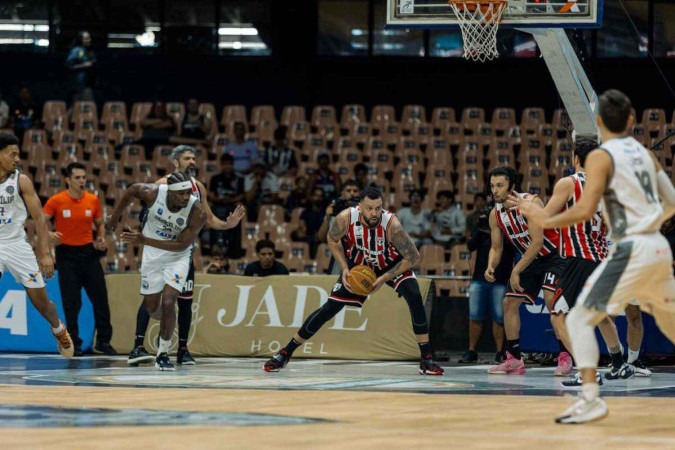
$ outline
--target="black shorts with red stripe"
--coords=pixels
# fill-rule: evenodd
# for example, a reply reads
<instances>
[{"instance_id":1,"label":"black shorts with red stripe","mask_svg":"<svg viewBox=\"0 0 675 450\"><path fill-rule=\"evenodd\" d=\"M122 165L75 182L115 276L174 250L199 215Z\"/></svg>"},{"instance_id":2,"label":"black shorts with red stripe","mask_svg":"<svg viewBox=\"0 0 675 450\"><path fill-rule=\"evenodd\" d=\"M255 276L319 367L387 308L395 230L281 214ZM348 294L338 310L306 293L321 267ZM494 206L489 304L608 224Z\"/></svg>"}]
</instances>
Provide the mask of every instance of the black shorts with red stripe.
<instances>
[{"instance_id":1,"label":"black shorts with red stripe","mask_svg":"<svg viewBox=\"0 0 675 450\"><path fill-rule=\"evenodd\" d=\"M567 258L567 265L564 273L560 279L559 283L554 295L554 301L553 308L556 313L562 312L567 313L576 303L576 301L586 281L601 262L575 257Z\"/></svg>"},{"instance_id":2,"label":"black shorts with red stripe","mask_svg":"<svg viewBox=\"0 0 675 450\"><path fill-rule=\"evenodd\" d=\"M530 263L528 267L520 273L520 286L525 290L522 292L518 292L513 289L510 282L507 287L506 296L522 298L527 304L534 304L541 289L546 291L555 292L558 286L559 281L566 267L567 260L561 257L557 254L550 254L546 256L540 256Z\"/></svg>"},{"instance_id":3,"label":"black shorts with red stripe","mask_svg":"<svg viewBox=\"0 0 675 450\"><path fill-rule=\"evenodd\" d=\"M328 298L331 300L357 307L361 307L368 297L368 296L357 295L348 290L342 281L342 276L340 275L331 292ZM416 279L414 272L410 270L403 273L389 281L385 283L396 291L402 282L408 279Z\"/></svg>"}]
</instances>

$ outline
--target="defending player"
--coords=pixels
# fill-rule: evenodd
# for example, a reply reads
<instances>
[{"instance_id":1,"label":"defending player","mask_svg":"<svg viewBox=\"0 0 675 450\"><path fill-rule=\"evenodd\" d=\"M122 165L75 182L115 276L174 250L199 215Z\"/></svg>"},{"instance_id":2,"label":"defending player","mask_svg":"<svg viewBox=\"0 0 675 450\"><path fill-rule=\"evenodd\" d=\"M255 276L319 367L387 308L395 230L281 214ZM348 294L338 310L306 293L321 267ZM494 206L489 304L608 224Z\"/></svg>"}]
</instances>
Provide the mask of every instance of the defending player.
<instances>
[{"instance_id":1,"label":"defending player","mask_svg":"<svg viewBox=\"0 0 675 450\"><path fill-rule=\"evenodd\" d=\"M492 244L489 255L488 266L485 273L486 281L494 282L494 272L501 259L503 247L503 237L507 238L522 256L512 271L504 302L504 323L507 342L507 357L504 362L489 369L487 373L494 374L519 375L525 373L526 369L521 357L519 336L520 328L519 306L524 302L534 304L540 289L544 289L544 297L547 307L551 310L553 295L565 266L565 260L560 257L557 249L558 233L554 230L544 232L541 228L528 222L519 210L511 208L515 205L507 197L517 186L517 174L512 168L498 167L490 173L490 186L495 203L494 214L490 215L491 240ZM543 207L542 201L536 198L532 201Z\"/></svg>"},{"instance_id":2,"label":"defending player","mask_svg":"<svg viewBox=\"0 0 675 450\"><path fill-rule=\"evenodd\" d=\"M54 273L54 264L49 247L48 230L39 199L30 179L18 170L19 158L19 140L13 135L0 132L0 279L6 270L12 274L15 280L23 285L32 304L49 323L53 334L57 341L59 353L66 358L71 358L74 353L74 345L66 328L59 319L55 304L48 298L43 277L50 278ZM37 249L39 254L38 260L28 240L23 226L29 213L35 222L38 241Z\"/></svg>"},{"instance_id":3,"label":"defending player","mask_svg":"<svg viewBox=\"0 0 675 450\"><path fill-rule=\"evenodd\" d=\"M199 200L192 193L192 182L189 176L182 172L175 172L168 177L167 184L162 185L137 183L131 186L120 200L106 226L109 231L114 230L126 208L134 198L139 200L148 206L149 210L141 232L122 232L122 240L127 243L144 245L141 269L141 293L144 297L144 302L150 316L160 319L160 340L155 365L159 370L175 370L168 357L176 320L175 305L179 294L183 291L189 271L193 245L206 220L206 215Z\"/></svg>"},{"instance_id":4,"label":"defending player","mask_svg":"<svg viewBox=\"0 0 675 450\"><path fill-rule=\"evenodd\" d=\"M569 315L567 323L577 364L581 370L583 383L580 399L556 419L556 423L583 423L605 417L609 411L600 396L596 376L599 353L593 327L608 315L616 315L634 299L638 300L641 309L653 315L660 329L671 341L675 342L675 279L672 272L673 256L668 242L659 231L661 224L675 213L675 189L655 157L628 133L634 122L631 103L624 93L611 89L601 95L597 120L603 144L588 155L586 164L587 182L579 202L566 211L549 218L525 202L521 209L532 209L531 220L548 229L565 227L591 219L601 198L610 227L613 244L609 255L591 275L578 298L577 306Z\"/></svg>"},{"instance_id":5,"label":"defending player","mask_svg":"<svg viewBox=\"0 0 675 450\"><path fill-rule=\"evenodd\" d=\"M218 230L226 230L237 226L245 213L245 208L240 205L229 215L225 222L214 215L206 199L206 190L203 184L194 178L196 171L196 155L194 147L181 145L174 148L169 157L177 171L183 172L190 176L192 194L201 202L206 214L206 227ZM192 320L192 305L194 282L194 262L191 258L189 273L183 290L178 297L178 333L179 341L176 361L178 365L196 365L195 361L187 348L189 332ZM151 361L155 358L147 352L143 346L145 334L149 323L150 317L145 306L141 304L137 313L136 334L134 348L130 354L128 360L129 365L136 366L140 363ZM168 175L157 180L155 184L166 184Z\"/></svg>"},{"instance_id":6,"label":"defending player","mask_svg":"<svg viewBox=\"0 0 675 450\"><path fill-rule=\"evenodd\" d=\"M339 214L328 232L328 245L342 273L324 305L309 315L298 332L280 352L265 363L264 370L268 372L275 372L286 366L295 350L317 333L324 324L335 316L346 305L361 307L368 297L354 294L349 289L348 277L350 269L357 265L366 265L372 268L378 277L374 284L376 292L382 285L387 284L406 300L410 310L413 328L420 349L421 357L419 373L423 375L443 375L444 371L433 359L431 345L429 341L427 318L417 280L411 268L419 261L419 253L412 240L403 229L397 217L392 213L383 209L383 200L381 192L373 187L368 187L361 192L360 206L347 208Z\"/></svg>"}]
</instances>

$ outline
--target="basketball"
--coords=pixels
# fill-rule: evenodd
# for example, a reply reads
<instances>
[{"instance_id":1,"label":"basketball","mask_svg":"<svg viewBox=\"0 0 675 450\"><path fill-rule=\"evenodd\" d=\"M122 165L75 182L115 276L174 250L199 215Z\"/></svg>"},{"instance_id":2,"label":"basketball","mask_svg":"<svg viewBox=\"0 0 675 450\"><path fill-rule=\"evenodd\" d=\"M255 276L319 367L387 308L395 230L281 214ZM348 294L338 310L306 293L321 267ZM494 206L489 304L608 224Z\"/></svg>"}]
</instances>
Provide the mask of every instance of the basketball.
<instances>
[{"instance_id":1,"label":"basketball","mask_svg":"<svg viewBox=\"0 0 675 450\"><path fill-rule=\"evenodd\" d=\"M364 265L360 265L352 268L349 275L348 280L351 286L351 292L358 295L368 295L374 290L374 282L376 281L377 277L375 273L370 267Z\"/></svg>"}]
</instances>

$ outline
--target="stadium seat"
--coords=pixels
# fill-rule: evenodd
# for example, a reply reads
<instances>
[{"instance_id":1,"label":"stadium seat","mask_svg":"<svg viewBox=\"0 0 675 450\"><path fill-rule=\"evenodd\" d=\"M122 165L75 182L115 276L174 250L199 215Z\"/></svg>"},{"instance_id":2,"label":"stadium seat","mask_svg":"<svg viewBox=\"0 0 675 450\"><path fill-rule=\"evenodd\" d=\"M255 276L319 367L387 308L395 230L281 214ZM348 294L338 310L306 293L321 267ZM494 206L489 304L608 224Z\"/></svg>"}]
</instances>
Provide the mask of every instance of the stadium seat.
<instances>
[{"instance_id":1,"label":"stadium seat","mask_svg":"<svg viewBox=\"0 0 675 450\"><path fill-rule=\"evenodd\" d=\"M379 134L382 138L384 142L387 147L393 147L399 143L402 133L401 123L396 122L388 122L379 129Z\"/></svg>"},{"instance_id":2,"label":"stadium seat","mask_svg":"<svg viewBox=\"0 0 675 450\"><path fill-rule=\"evenodd\" d=\"M349 135L353 141L353 145L359 148L364 149L368 141L372 135L372 129L370 124L366 122L362 122L354 126L351 131Z\"/></svg>"},{"instance_id":3,"label":"stadium seat","mask_svg":"<svg viewBox=\"0 0 675 450\"><path fill-rule=\"evenodd\" d=\"M134 130L140 130L140 124L149 114L152 109L153 104L150 102L137 102L132 105L132 110L129 119L129 123L135 127Z\"/></svg>"},{"instance_id":4,"label":"stadium seat","mask_svg":"<svg viewBox=\"0 0 675 450\"><path fill-rule=\"evenodd\" d=\"M184 118L186 113L186 109L184 103L180 102L167 102L165 106L167 114L174 119L175 123L179 125L182 124Z\"/></svg>"},{"instance_id":5,"label":"stadium seat","mask_svg":"<svg viewBox=\"0 0 675 450\"><path fill-rule=\"evenodd\" d=\"M509 128L514 126L517 124L516 119L516 114L514 108L502 107L498 107L493 110L492 118L491 123L494 130L498 132L499 135L503 135Z\"/></svg>"},{"instance_id":6,"label":"stadium seat","mask_svg":"<svg viewBox=\"0 0 675 450\"><path fill-rule=\"evenodd\" d=\"M244 105L225 105L222 110L221 119L219 124L226 133L232 132L228 128L231 123L242 122L245 126L247 130L249 129L248 124L246 108ZM215 120L215 115L213 117Z\"/></svg>"},{"instance_id":7,"label":"stadium seat","mask_svg":"<svg viewBox=\"0 0 675 450\"><path fill-rule=\"evenodd\" d=\"M307 121L297 121L292 123L288 127L288 140L295 145L300 147L307 140L311 134L310 126Z\"/></svg>"},{"instance_id":8,"label":"stadium seat","mask_svg":"<svg viewBox=\"0 0 675 450\"><path fill-rule=\"evenodd\" d=\"M341 114L340 123L340 128L343 130L351 130L354 126L367 121L365 109L364 105L358 104L348 104L343 106Z\"/></svg>"},{"instance_id":9,"label":"stadium seat","mask_svg":"<svg viewBox=\"0 0 675 450\"><path fill-rule=\"evenodd\" d=\"M455 110L450 107L437 107L433 109L431 122L434 133L437 136L444 134L448 124L451 123L456 123L456 119Z\"/></svg>"},{"instance_id":10,"label":"stadium seat","mask_svg":"<svg viewBox=\"0 0 675 450\"><path fill-rule=\"evenodd\" d=\"M258 223L262 225L263 223L276 225L281 224L285 222L284 215L285 211L282 205L261 205L259 209L258 218Z\"/></svg>"},{"instance_id":11,"label":"stadium seat","mask_svg":"<svg viewBox=\"0 0 675 450\"><path fill-rule=\"evenodd\" d=\"M528 107L523 110L520 126L523 134L536 134L538 127L541 123L546 123L545 112L543 108L537 107Z\"/></svg>"},{"instance_id":12,"label":"stadium seat","mask_svg":"<svg viewBox=\"0 0 675 450\"><path fill-rule=\"evenodd\" d=\"M29 129L25 131L23 138L22 147L26 152L25 148L29 145L32 144L48 144L48 139L47 134L45 130L33 129Z\"/></svg>"},{"instance_id":13,"label":"stadium seat","mask_svg":"<svg viewBox=\"0 0 675 450\"><path fill-rule=\"evenodd\" d=\"M320 243L317 249L316 258L317 265L316 270L316 274L327 274L329 270L330 262L332 254L327 244L325 243Z\"/></svg>"},{"instance_id":14,"label":"stadium seat","mask_svg":"<svg viewBox=\"0 0 675 450\"><path fill-rule=\"evenodd\" d=\"M104 103L101 114L100 123L103 127L112 119L123 120L126 124L128 121L127 110L125 102L114 101L110 101Z\"/></svg>"},{"instance_id":15,"label":"stadium seat","mask_svg":"<svg viewBox=\"0 0 675 450\"><path fill-rule=\"evenodd\" d=\"M426 110L424 106L420 105L404 105L402 113L401 122L404 127L410 124L417 124L426 122Z\"/></svg>"},{"instance_id":16,"label":"stadium seat","mask_svg":"<svg viewBox=\"0 0 675 450\"><path fill-rule=\"evenodd\" d=\"M478 125L485 122L485 110L480 107L468 107L463 109L461 118L460 123L463 128L465 134L473 134Z\"/></svg>"},{"instance_id":17,"label":"stadium seat","mask_svg":"<svg viewBox=\"0 0 675 450\"><path fill-rule=\"evenodd\" d=\"M443 135L448 141L449 145L457 147L460 146L464 138L463 127L459 123L455 122L451 122L446 125Z\"/></svg>"},{"instance_id":18,"label":"stadium seat","mask_svg":"<svg viewBox=\"0 0 675 450\"><path fill-rule=\"evenodd\" d=\"M79 119L89 119L93 121L98 126L98 117L97 108L96 104L92 101L76 101L72 107L72 114L71 123L76 124Z\"/></svg>"},{"instance_id":19,"label":"stadium seat","mask_svg":"<svg viewBox=\"0 0 675 450\"><path fill-rule=\"evenodd\" d=\"M289 126L293 123L298 122L306 122L307 118L305 108L306 107L294 105L292 106L286 106L283 108L281 117L280 124L284 125Z\"/></svg>"},{"instance_id":20,"label":"stadium seat","mask_svg":"<svg viewBox=\"0 0 675 450\"><path fill-rule=\"evenodd\" d=\"M329 129L333 131L337 129L338 125L337 124L336 112L335 107L328 105L316 105L312 110L311 125L314 129L314 132L318 132L325 135L322 131Z\"/></svg>"},{"instance_id":21,"label":"stadium seat","mask_svg":"<svg viewBox=\"0 0 675 450\"><path fill-rule=\"evenodd\" d=\"M257 127L259 126L260 122L265 121L277 123L276 115L274 107L271 105L257 105L252 108L251 114L251 118L249 126L249 131L257 131Z\"/></svg>"},{"instance_id":22,"label":"stadium seat","mask_svg":"<svg viewBox=\"0 0 675 450\"><path fill-rule=\"evenodd\" d=\"M372 123L374 128L382 130L381 129L385 128L387 124L393 122L397 122L396 117L395 110L392 105L377 105L373 107L371 114L370 123Z\"/></svg>"}]
</instances>

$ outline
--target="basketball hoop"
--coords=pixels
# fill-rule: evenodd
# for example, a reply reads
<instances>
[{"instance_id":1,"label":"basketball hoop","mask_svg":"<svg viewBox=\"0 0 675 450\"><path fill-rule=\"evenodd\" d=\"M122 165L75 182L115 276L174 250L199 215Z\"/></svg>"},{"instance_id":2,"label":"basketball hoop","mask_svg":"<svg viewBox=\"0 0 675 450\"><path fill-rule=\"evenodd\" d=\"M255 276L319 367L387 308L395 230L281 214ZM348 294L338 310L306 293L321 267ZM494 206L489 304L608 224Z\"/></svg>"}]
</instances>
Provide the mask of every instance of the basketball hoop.
<instances>
[{"instance_id":1,"label":"basketball hoop","mask_svg":"<svg viewBox=\"0 0 675 450\"><path fill-rule=\"evenodd\" d=\"M482 62L493 59L499 56L496 46L496 36L503 12L507 9L508 0L449 0L449 4L455 13L463 35L464 58Z\"/></svg>"}]
</instances>

